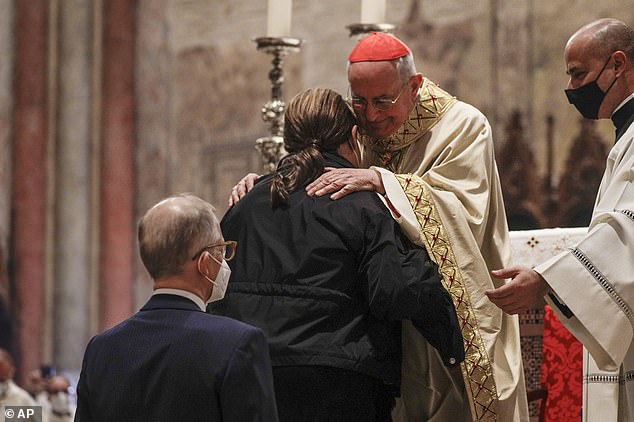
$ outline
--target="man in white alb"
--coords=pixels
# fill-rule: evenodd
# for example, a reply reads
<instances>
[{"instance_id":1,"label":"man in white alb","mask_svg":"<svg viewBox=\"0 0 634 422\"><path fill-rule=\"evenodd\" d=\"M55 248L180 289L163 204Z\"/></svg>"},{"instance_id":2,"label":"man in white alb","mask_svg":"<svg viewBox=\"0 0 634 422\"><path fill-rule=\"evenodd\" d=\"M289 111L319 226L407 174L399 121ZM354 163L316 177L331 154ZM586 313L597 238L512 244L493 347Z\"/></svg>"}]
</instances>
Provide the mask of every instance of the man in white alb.
<instances>
[{"instance_id":1,"label":"man in white alb","mask_svg":"<svg viewBox=\"0 0 634 422\"><path fill-rule=\"evenodd\" d=\"M565 48L565 61L570 79L566 93L569 100L585 118L596 119L611 118L616 128L616 143L609 153L606 169L600 186L587 236L576 246L531 270L525 267L512 267L492 272L496 277L513 279L500 289L486 291L490 299L503 310L511 314L519 313L533 306L544 296L564 324L584 345L583 421L621 422L634 420L634 189L632 182L634 177L634 29L615 19L602 19L584 26L572 35Z\"/></svg>"}]
</instances>

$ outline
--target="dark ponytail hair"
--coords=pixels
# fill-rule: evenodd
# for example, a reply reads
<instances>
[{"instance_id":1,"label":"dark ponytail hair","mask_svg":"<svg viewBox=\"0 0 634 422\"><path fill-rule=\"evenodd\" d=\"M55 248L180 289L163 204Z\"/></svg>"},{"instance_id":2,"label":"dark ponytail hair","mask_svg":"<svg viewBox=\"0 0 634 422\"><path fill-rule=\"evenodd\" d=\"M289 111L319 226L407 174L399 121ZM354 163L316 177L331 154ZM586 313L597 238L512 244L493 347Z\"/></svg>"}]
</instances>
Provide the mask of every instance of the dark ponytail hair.
<instances>
[{"instance_id":1,"label":"dark ponytail hair","mask_svg":"<svg viewBox=\"0 0 634 422\"><path fill-rule=\"evenodd\" d=\"M286 204L290 193L311 182L324 172L324 160L321 153L325 151L336 151L341 144L349 141L352 135L352 129L356 123L355 117L341 95L329 89L309 89L296 95L289 103L286 109L284 124L284 145L288 155L282 159L273 175L271 187L271 201L273 207Z\"/></svg>"}]
</instances>

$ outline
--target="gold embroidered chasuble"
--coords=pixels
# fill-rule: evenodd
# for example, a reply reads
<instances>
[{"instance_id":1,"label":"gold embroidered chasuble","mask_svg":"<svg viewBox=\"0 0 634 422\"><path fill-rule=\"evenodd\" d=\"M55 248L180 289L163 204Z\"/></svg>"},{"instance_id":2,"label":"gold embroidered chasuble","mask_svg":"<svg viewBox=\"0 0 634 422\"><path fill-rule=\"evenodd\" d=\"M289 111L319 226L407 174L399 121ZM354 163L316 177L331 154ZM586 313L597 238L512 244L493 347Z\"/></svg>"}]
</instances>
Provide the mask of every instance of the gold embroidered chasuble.
<instances>
[{"instance_id":1,"label":"gold embroidered chasuble","mask_svg":"<svg viewBox=\"0 0 634 422\"><path fill-rule=\"evenodd\" d=\"M490 128L486 119L478 110L457 100L425 78L417 102L405 124L391 138L379 140L361 136L364 164L376 166L382 177L388 199L400 215L395 216L410 239L427 250L439 267L445 286L451 295L462 327L466 356L459 373L445 368L436 353L409 324L404 324L404 353L402 395L394 415L396 421L527 421L528 417L517 317L504 314L485 297L484 291L501 283L491 279L488 271L508 265L510 253L507 228L500 184L494 157Z\"/></svg>"}]
</instances>

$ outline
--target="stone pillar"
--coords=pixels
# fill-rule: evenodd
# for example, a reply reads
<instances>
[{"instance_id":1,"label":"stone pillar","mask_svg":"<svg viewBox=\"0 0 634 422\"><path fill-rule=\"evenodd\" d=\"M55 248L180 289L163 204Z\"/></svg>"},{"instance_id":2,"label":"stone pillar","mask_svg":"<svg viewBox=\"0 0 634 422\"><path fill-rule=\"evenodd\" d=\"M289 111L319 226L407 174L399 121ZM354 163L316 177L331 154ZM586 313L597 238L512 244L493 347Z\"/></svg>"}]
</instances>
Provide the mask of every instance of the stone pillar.
<instances>
[{"instance_id":1,"label":"stone pillar","mask_svg":"<svg viewBox=\"0 0 634 422\"><path fill-rule=\"evenodd\" d=\"M100 281L101 285L100 296L101 308L100 329L108 328L128 317L133 310L134 248L135 243L134 190L134 40L135 0L109 0L104 2L103 72L102 133L100 215Z\"/></svg>"},{"instance_id":2,"label":"stone pillar","mask_svg":"<svg viewBox=\"0 0 634 422\"><path fill-rule=\"evenodd\" d=\"M13 46L14 41L13 34L13 2L0 2L0 57L4 58L0 62L0 300L8 301L8 258L10 215L11 206L10 202L11 194L11 141L13 100L12 96L13 64L14 53Z\"/></svg>"},{"instance_id":3,"label":"stone pillar","mask_svg":"<svg viewBox=\"0 0 634 422\"><path fill-rule=\"evenodd\" d=\"M90 267L92 247L91 226L94 217L91 213L91 179L92 101L91 97L92 79L93 2L89 0L64 0L59 3L58 42L57 109L55 220L54 261L55 265L54 294L55 312L54 363L64 370L79 370L89 330L91 272Z\"/></svg>"},{"instance_id":4,"label":"stone pillar","mask_svg":"<svg viewBox=\"0 0 634 422\"><path fill-rule=\"evenodd\" d=\"M13 2L0 2L0 55L3 59L0 63L0 309L4 312L0 316L0 347L7 349L10 353L14 353L13 319L11 318L9 304L10 295L9 286L9 271L8 266L11 208L11 167L12 149L11 144L12 126L13 92L12 88L14 55L13 20L14 7Z\"/></svg>"},{"instance_id":5,"label":"stone pillar","mask_svg":"<svg viewBox=\"0 0 634 422\"><path fill-rule=\"evenodd\" d=\"M13 282L16 287L15 295L14 314L17 318L17 340L18 382L23 382L25 371L39 367L41 360L43 332L42 328L44 303L45 257L44 249L46 240L45 225L47 117L47 45L48 11L47 2L39 0L22 0L15 3L15 24L14 121L13 167L12 171L13 241L11 253L14 265Z\"/></svg>"},{"instance_id":6,"label":"stone pillar","mask_svg":"<svg viewBox=\"0 0 634 422\"><path fill-rule=\"evenodd\" d=\"M171 57L168 36L168 0L139 0L137 14L139 23L136 48L138 64L135 69L136 81L135 91L137 100L137 140L136 161L137 187L136 208L141 216L151 206L167 195L171 188L169 176L171 167L170 160L170 88L173 84L170 67ZM146 301L152 287L148 275L137 258L138 280L136 287L136 301L137 307Z\"/></svg>"}]
</instances>

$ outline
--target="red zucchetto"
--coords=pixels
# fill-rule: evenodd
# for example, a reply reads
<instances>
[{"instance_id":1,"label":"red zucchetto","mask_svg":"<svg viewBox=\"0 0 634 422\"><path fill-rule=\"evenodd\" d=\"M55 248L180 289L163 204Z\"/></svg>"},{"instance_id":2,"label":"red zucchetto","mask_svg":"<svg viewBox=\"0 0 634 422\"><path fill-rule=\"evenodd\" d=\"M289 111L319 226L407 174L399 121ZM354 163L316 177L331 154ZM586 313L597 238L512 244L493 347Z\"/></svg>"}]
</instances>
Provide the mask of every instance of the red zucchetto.
<instances>
[{"instance_id":1,"label":"red zucchetto","mask_svg":"<svg viewBox=\"0 0 634 422\"><path fill-rule=\"evenodd\" d=\"M397 38L386 33L381 33L373 32L358 42L350 54L348 59L350 63L369 61L387 61L397 59L411 53L410 49L407 45Z\"/></svg>"}]
</instances>

